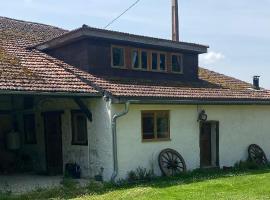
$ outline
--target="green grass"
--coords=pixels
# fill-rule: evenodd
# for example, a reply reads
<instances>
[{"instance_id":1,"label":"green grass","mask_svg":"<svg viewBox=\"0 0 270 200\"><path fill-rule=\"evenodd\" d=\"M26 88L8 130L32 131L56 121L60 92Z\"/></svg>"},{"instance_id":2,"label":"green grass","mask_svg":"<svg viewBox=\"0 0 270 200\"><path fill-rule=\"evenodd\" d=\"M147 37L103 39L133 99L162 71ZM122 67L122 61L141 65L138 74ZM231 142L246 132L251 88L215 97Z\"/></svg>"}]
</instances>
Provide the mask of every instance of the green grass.
<instances>
[{"instance_id":1,"label":"green grass","mask_svg":"<svg viewBox=\"0 0 270 200\"><path fill-rule=\"evenodd\" d=\"M235 172L193 172L179 177L167 178L159 178L151 182L146 183L126 184L118 187L108 184L103 185L91 184L85 188L79 188L74 184L67 181L63 187L50 190L41 190L20 196L13 196L12 194L2 195L0 193L0 199L11 200L44 199L66 199L89 200L110 200L127 199L146 200L150 199L159 200L170 200L183 199L187 200L191 199L208 200L224 199L229 200L244 200L270 199L270 170L257 170L259 171Z\"/></svg>"}]
</instances>

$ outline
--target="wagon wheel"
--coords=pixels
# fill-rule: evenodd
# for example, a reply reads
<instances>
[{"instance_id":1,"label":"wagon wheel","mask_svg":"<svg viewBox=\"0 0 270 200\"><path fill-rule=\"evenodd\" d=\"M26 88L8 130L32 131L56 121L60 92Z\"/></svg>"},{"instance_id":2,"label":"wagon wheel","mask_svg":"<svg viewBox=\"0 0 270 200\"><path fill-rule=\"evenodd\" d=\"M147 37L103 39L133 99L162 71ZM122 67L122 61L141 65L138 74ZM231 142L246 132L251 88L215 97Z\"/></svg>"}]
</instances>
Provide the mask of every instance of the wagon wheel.
<instances>
[{"instance_id":1,"label":"wagon wheel","mask_svg":"<svg viewBox=\"0 0 270 200\"><path fill-rule=\"evenodd\" d=\"M165 149L161 151L159 155L159 166L162 172L165 176L173 176L181 173L186 171L186 165L184 160L182 156L176 151L172 149Z\"/></svg>"},{"instance_id":2,"label":"wagon wheel","mask_svg":"<svg viewBox=\"0 0 270 200\"><path fill-rule=\"evenodd\" d=\"M248 149L249 157L249 158L257 164L260 165L266 165L268 161L267 160L266 156L264 152L259 146L255 144L251 144Z\"/></svg>"}]
</instances>

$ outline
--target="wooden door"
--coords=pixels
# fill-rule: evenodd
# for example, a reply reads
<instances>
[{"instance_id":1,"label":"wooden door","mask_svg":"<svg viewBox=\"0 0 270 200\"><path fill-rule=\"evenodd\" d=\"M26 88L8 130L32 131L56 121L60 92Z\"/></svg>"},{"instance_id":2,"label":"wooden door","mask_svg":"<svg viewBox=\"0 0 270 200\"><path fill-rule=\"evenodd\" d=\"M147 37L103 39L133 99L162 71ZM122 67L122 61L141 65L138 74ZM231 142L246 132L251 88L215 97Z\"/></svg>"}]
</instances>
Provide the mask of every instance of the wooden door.
<instances>
[{"instance_id":1,"label":"wooden door","mask_svg":"<svg viewBox=\"0 0 270 200\"><path fill-rule=\"evenodd\" d=\"M47 171L49 175L58 175L63 173L63 167L62 146L62 141L61 120L61 113L59 112L50 112L48 113L44 113L44 127L45 135L46 155Z\"/></svg>"},{"instance_id":2,"label":"wooden door","mask_svg":"<svg viewBox=\"0 0 270 200\"><path fill-rule=\"evenodd\" d=\"M208 167L212 165L212 161L211 140L211 123L203 123L201 124L200 137L200 161L201 167Z\"/></svg>"}]
</instances>

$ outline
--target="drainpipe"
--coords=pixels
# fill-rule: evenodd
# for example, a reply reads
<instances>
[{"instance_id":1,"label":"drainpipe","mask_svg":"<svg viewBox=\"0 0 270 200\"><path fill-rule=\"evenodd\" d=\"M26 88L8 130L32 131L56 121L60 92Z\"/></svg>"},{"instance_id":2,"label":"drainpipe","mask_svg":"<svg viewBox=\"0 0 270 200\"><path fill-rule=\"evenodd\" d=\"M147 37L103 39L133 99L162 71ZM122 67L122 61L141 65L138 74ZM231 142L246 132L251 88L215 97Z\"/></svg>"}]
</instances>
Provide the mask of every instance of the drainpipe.
<instances>
[{"instance_id":1,"label":"drainpipe","mask_svg":"<svg viewBox=\"0 0 270 200\"><path fill-rule=\"evenodd\" d=\"M112 130L113 148L113 163L114 169L113 173L111 177L111 181L114 182L115 182L115 178L117 177L118 173L118 160L117 153L118 155L117 148L117 131L116 127L117 123L117 119L125 115L129 112L129 106L131 101L126 101L125 103L125 107L124 111L123 111L119 113L114 114L112 120Z\"/></svg>"}]
</instances>

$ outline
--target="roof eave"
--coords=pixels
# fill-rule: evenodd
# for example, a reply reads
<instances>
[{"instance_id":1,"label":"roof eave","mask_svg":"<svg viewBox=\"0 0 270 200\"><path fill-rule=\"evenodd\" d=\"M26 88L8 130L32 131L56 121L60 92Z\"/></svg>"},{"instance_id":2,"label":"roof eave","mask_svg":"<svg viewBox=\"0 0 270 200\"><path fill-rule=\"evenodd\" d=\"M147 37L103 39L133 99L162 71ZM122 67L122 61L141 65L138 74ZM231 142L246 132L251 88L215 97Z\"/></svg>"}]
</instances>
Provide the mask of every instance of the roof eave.
<instances>
[{"instance_id":1,"label":"roof eave","mask_svg":"<svg viewBox=\"0 0 270 200\"><path fill-rule=\"evenodd\" d=\"M96 93L78 92L50 92L38 91L16 90L0 90L0 95L24 95L41 96L46 96L63 97L102 97L102 94L97 92Z\"/></svg>"},{"instance_id":2,"label":"roof eave","mask_svg":"<svg viewBox=\"0 0 270 200\"><path fill-rule=\"evenodd\" d=\"M91 28L82 28L75 30L46 42L39 44L33 47L41 51L45 50L55 48L69 42L74 41L81 38L97 38L109 40L113 40L121 42L126 42L153 46L169 48L180 50L189 51L194 52L199 54L206 53L209 46L183 42L176 42L168 40L141 36L132 35L110 31L103 30Z\"/></svg>"},{"instance_id":3,"label":"roof eave","mask_svg":"<svg viewBox=\"0 0 270 200\"><path fill-rule=\"evenodd\" d=\"M122 97L118 98L114 98L111 103L120 104L129 101L133 102L135 104L165 104L192 105L270 105L270 99L264 100L266 99L206 99L208 98L202 99L177 99L163 98L165 99L152 98L136 97L138 98L132 97Z\"/></svg>"}]
</instances>

